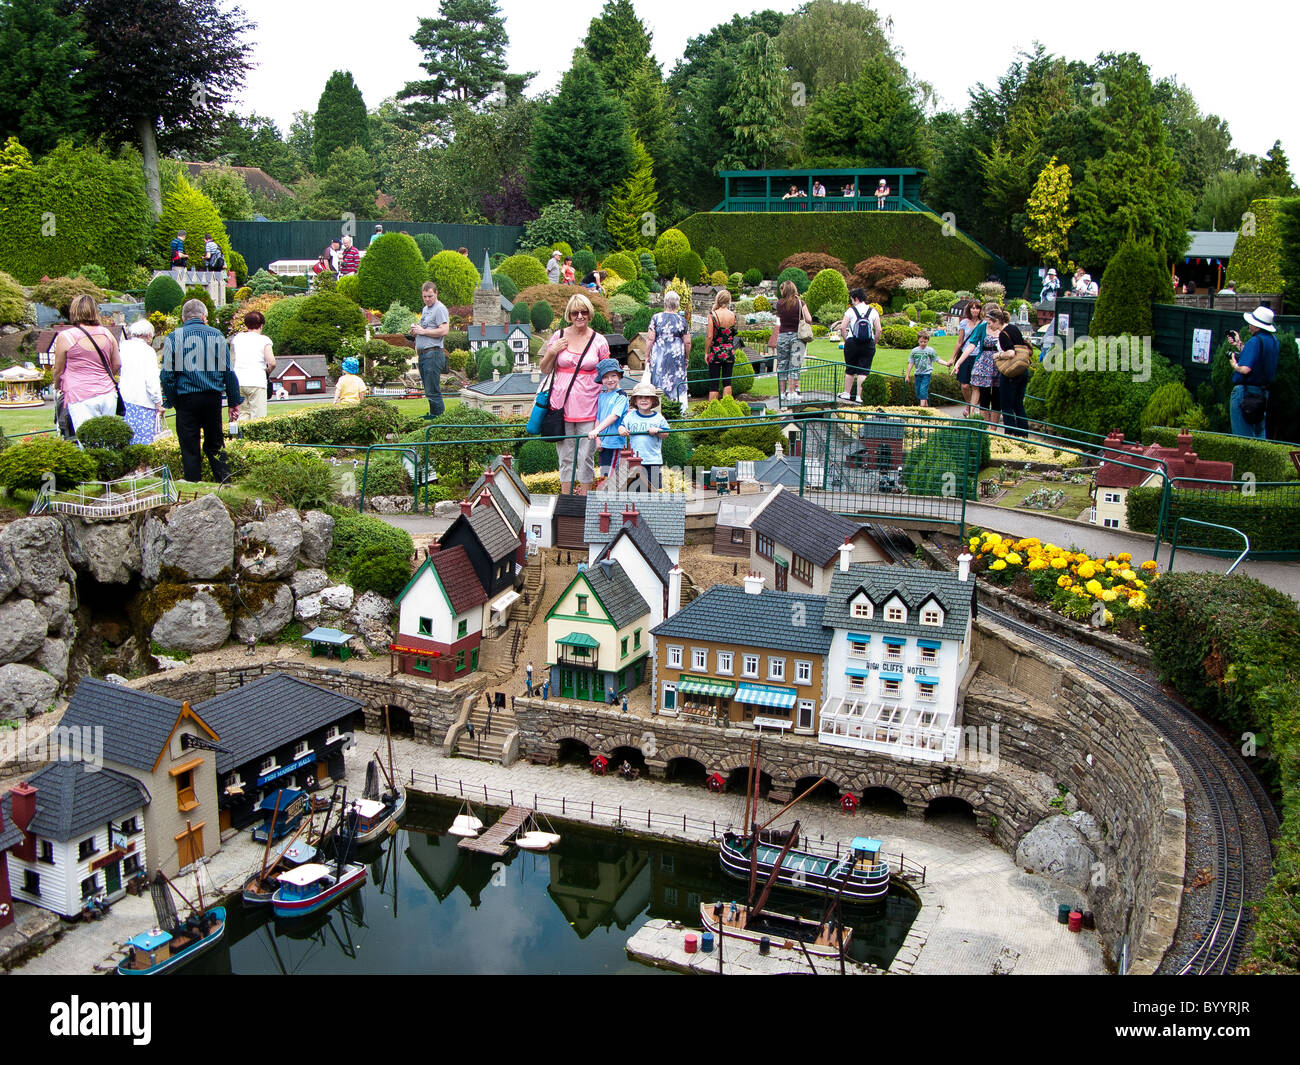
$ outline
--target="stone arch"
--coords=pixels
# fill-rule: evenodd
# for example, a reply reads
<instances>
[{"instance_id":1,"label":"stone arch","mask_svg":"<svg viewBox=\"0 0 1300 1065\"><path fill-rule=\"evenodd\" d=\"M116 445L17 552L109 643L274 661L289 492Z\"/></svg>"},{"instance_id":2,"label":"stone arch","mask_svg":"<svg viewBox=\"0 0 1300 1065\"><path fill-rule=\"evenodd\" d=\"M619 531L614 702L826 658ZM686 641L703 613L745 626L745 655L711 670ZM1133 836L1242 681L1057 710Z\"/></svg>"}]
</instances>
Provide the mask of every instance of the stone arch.
<instances>
[{"instance_id":1,"label":"stone arch","mask_svg":"<svg viewBox=\"0 0 1300 1065\"><path fill-rule=\"evenodd\" d=\"M606 735L599 745L592 747L593 752L598 751L608 757L612 751L621 747L637 749L645 756L643 740L646 734L645 732L624 732ZM656 754L656 759L660 756Z\"/></svg>"},{"instance_id":2,"label":"stone arch","mask_svg":"<svg viewBox=\"0 0 1300 1065\"><path fill-rule=\"evenodd\" d=\"M593 754L602 751L603 742L596 734L576 724L559 724L543 732L543 738L547 744L557 746L563 740L572 740L586 745Z\"/></svg>"},{"instance_id":3,"label":"stone arch","mask_svg":"<svg viewBox=\"0 0 1300 1065\"><path fill-rule=\"evenodd\" d=\"M676 758L689 758L703 765L707 772L712 772L709 755L704 750L687 743L673 743L659 748L654 761L661 761L666 764Z\"/></svg>"},{"instance_id":4,"label":"stone arch","mask_svg":"<svg viewBox=\"0 0 1300 1065\"><path fill-rule=\"evenodd\" d=\"M905 804L911 805L922 804L925 800L918 792L917 787L904 778L882 770L867 770L856 774L853 780L853 790L861 797L862 793L871 788L881 788L895 792L902 798Z\"/></svg>"},{"instance_id":5,"label":"stone arch","mask_svg":"<svg viewBox=\"0 0 1300 1065\"><path fill-rule=\"evenodd\" d=\"M750 760L748 754L728 754L715 763L714 770L725 776L737 768L748 767Z\"/></svg>"},{"instance_id":6,"label":"stone arch","mask_svg":"<svg viewBox=\"0 0 1300 1065\"><path fill-rule=\"evenodd\" d=\"M834 764L825 765L818 760L794 764L785 770L784 778L792 782L808 777L816 778L823 776L842 791L849 791L854 790L852 786L852 776Z\"/></svg>"},{"instance_id":7,"label":"stone arch","mask_svg":"<svg viewBox=\"0 0 1300 1065\"><path fill-rule=\"evenodd\" d=\"M975 811L985 804L986 799L984 795L974 788L964 784L948 782L928 785L922 788L923 801L928 803L940 798L955 798L968 802Z\"/></svg>"}]
</instances>

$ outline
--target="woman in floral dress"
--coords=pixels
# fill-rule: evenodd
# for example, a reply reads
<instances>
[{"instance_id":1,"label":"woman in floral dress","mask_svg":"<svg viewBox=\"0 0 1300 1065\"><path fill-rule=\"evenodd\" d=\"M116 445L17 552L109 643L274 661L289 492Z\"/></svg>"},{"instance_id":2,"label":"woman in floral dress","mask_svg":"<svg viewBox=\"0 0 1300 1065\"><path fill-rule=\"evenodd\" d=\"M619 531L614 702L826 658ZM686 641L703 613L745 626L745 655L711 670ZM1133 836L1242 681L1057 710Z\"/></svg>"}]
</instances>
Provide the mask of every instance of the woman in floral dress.
<instances>
[{"instance_id":1,"label":"woman in floral dress","mask_svg":"<svg viewBox=\"0 0 1300 1065\"><path fill-rule=\"evenodd\" d=\"M687 381L689 330L685 317L680 313L680 297L677 292L669 291L664 294L664 310L652 317L648 333L649 354L648 361L651 382L660 390L664 398L681 402L683 415L687 409Z\"/></svg>"}]
</instances>

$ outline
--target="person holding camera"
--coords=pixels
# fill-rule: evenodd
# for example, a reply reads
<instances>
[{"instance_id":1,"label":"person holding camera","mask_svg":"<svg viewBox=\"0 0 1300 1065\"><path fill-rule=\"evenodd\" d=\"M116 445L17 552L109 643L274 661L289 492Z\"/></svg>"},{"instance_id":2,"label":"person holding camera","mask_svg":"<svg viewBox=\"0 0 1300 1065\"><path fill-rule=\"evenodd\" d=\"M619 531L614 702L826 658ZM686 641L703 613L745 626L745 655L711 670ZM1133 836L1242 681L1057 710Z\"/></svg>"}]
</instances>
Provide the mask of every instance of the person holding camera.
<instances>
[{"instance_id":1,"label":"person holding camera","mask_svg":"<svg viewBox=\"0 0 1300 1065\"><path fill-rule=\"evenodd\" d=\"M1280 345L1275 335L1274 314L1271 308L1261 305L1254 311L1243 314L1251 335L1244 345L1236 329L1228 332L1227 337L1233 374L1229 406L1232 435L1261 439L1266 438L1266 419L1269 389L1276 375L1280 351Z\"/></svg>"}]
</instances>

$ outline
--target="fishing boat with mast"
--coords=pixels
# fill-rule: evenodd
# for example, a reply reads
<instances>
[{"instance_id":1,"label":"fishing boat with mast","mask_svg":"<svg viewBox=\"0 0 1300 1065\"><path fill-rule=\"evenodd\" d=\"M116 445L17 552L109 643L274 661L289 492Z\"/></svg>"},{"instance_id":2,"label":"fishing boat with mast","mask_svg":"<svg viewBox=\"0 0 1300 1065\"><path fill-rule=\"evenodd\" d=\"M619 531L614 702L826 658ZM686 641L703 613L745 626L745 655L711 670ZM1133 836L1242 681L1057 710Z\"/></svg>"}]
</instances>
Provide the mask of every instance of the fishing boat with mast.
<instances>
[{"instance_id":1,"label":"fishing boat with mast","mask_svg":"<svg viewBox=\"0 0 1300 1065\"><path fill-rule=\"evenodd\" d=\"M388 746L388 767L384 767L377 749L367 768L366 782L362 797L348 807L338 829L341 844L345 838L352 845L360 847L395 831L397 823L405 811L407 799L406 788L397 782L393 765L392 738L387 713L385 709L385 729ZM386 787L381 790L380 783L381 774Z\"/></svg>"},{"instance_id":2,"label":"fishing boat with mast","mask_svg":"<svg viewBox=\"0 0 1300 1065\"><path fill-rule=\"evenodd\" d=\"M273 838L278 838L275 833L275 825L279 811L278 807L273 813L260 868L246 881L242 890L242 897L245 903L256 905L269 904L278 884L279 874L299 865L309 862L317 856L317 848L310 842L313 813L305 822L300 823L287 845L272 860L270 852ZM308 839L299 841L299 837L304 830L308 830Z\"/></svg>"},{"instance_id":3,"label":"fishing boat with mast","mask_svg":"<svg viewBox=\"0 0 1300 1065\"><path fill-rule=\"evenodd\" d=\"M191 961L212 949L223 937L226 925L226 909L221 906L206 908L204 901L198 866L195 862L196 900L192 905L160 870L150 885L157 923L153 928L131 937L125 944L125 956L117 963L116 970L119 975L159 975L176 971ZM173 890L191 908L190 915L183 921L179 920L172 894Z\"/></svg>"},{"instance_id":4,"label":"fishing boat with mast","mask_svg":"<svg viewBox=\"0 0 1300 1065\"><path fill-rule=\"evenodd\" d=\"M278 885L271 898L272 911L277 918L298 918L324 911L365 883L367 874L365 865L349 861L355 844L355 833L347 834L342 829L350 819L345 789L339 806L341 823L334 840L334 861L332 865L310 862L282 872L276 878Z\"/></svg>"},{"instance_id":5,"label":"fishing boat with mast","mask_svg":"<svg viewBox=\"0 0 1300 1065\"><path fill-rule=\"evenodd\" d=\"M754 869L759 876L766 877L776 871L776 884L785 889L821 897L838 893L846 903L865 904L881 901L889 894L891 871L889 863L880 857L881 841L866 837L855 837L843 855L819 854L799 847L798 822L789 831L777 832L768 829L773 823L819 786L827 778L823 777L760 825L752 825L748 834L726 831L719 844L719 859L724 872L738 879L749 880Z\"/></svg>"}]
</instances>

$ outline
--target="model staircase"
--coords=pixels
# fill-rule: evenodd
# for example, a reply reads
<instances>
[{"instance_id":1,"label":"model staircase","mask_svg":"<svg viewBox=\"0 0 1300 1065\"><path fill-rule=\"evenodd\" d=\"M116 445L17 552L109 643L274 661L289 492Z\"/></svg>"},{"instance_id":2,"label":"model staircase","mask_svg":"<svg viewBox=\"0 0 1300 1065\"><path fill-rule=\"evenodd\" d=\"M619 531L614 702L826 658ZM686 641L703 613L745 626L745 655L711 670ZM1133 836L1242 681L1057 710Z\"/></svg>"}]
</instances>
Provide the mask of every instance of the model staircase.
<instances>
[{"instance_id":1,"label":"model staircase","mask_svg":"<svg viewBox=\"0 0 1300 1065\"><path fill-rule=\"evenodd\" d=\"M508 624L525 626L532 621L538 611L545 586L545 572L543 556L539 554L529 558L524 570L524 582L520 597L515 602L508 617Z\"/></svg>"},{"instance_id":2,"label":"model staircase","mask_svg":"<svg viewBox=\"0 0 1300 1065\"><path fill-rule=\"evenodd\" d=\"M701 594L691 578L683 572L680 606L684 607L699 596Z\"/></svg>"},{"instance_id":3,"label":"model staircase","mask_svg":"<svg viewBox=\"0 0 1300 1065\"><path fill-rule=\"evenodd\" d=\"M516 728L515 716L509 704L508 692L506 708L495 708L489 711L485 701L480 698L475 703L468 720L473 727L474 739L470 738L467 731L462 733L455 744L458 756L495 763L502 763L506 739ZM498 690L489 685L487 691Z\"/></svg>"}]
</instances>

